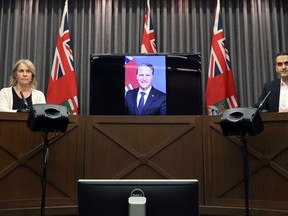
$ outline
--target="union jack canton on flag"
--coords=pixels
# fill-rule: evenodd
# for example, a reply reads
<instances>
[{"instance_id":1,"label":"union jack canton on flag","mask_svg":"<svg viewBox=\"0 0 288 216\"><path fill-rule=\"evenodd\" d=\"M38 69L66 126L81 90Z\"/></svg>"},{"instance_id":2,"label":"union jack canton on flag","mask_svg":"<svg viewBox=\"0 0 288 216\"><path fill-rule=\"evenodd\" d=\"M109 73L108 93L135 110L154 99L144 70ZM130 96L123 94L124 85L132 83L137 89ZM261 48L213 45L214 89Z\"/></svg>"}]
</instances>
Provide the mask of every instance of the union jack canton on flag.
<instances>
[{"instance_id":1,"label":"union jack canton on flag","mask_svg":"<svg viewBox=\"0 0 288 216\"><path fill-rule=\"evenodd\" d=\"M51 76L49 82L47 94L47 103L54 104L59 104L67 106L69 114L77 115L79 111L78 105L77 86L76 77L74 67L74 61L72 47L70 39L70 35L68 23L68 3L66 0L60 26L59 31L51 73Z\"/></svg>"},{"instance_id":2,"label":"union jack canton on flag","mask_svg":"<svg viewBox=\"0 0 288 216\"><path fill-rule=\"evenodd\" d=\"M150 5L149 0L147 2L147 9L145 17L144 29L142 38L141 53L155 53L157 52L156 47L155 37L154 30L150 13Z\"/></svg>"},{"instance_id":3,"label":"union jack canton on flag","mask_svg":"<svg viewBox=\"0 0 288 216\"><path fill-rule=\"evenodd\" d=\"M235 87L233 75L231 67L231 63L228 50L225 47L225 38L222 24L222 20L220 12L220 0L218 0L216 9L215 20L213 29L211 50L208 77L206 91L206 106L208 115L218 115L223 113L226 109L238 107L238 99Z\"/></svg>"}]
</instances>

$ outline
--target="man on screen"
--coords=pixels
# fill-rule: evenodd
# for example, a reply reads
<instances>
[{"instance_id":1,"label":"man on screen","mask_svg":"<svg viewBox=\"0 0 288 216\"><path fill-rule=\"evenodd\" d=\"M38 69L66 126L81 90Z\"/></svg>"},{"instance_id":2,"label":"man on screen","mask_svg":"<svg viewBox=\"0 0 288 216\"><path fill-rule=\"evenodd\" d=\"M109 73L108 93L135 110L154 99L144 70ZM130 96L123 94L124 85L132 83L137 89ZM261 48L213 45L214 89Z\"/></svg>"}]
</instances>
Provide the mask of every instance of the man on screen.
<instances>
[{"instance_id":1,"label":"man on screen","mask_svg":"<svg viewBox=\"0 0 288 216\"><path fill-rule=\"evenodd\" d=\"M156 89L152 86L152 82L154 77L154 66L148 63L143 63L136 69L136 77L140 88L138 88L131 90L126 93L126 108L129 115L167 115L166 106L166 94Z\"/></svg>"}]
</instances>

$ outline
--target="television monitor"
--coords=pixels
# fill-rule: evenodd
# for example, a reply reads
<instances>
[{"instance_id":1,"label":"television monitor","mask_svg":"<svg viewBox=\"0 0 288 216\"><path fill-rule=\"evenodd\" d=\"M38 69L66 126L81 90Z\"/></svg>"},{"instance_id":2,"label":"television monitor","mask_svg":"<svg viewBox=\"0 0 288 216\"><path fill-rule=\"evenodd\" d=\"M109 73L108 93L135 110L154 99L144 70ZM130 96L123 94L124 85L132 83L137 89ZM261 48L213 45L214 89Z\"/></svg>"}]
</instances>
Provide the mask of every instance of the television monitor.
<instances>
[{"instance_id":1,"label":"television monitor","mask_svg":"<svg viewBox=\"0 0 288 216\"><path fill-rule=\"evenodd\" d=\"M178 180L170 180L168 179L162 180L99 180L80 179L77 183L78 195L78 216L89 216L93 215L102 216L129 216L129 208L131 207L129 203L129 197L140 196L146 197L145 214L147 216L198 216L199 201L198 200L198 181L194 179ZM142 215L139 211L138 215Z\"/></svg>"},{"instance_id":2,"label":"television monitor","mask_svg":"<svg viewBox=\"0 0 288 216\"><path fill-rule=\"evenodd\" d=\"M200 54L184 53L180 54L95 54L91 55L90 70L90 115L128 115L125 105L125 96L130 87L137 88L137 83L133 83L133 79L129 86L129 72L131 77L131 71L128 66L134 65L136 67L143 63L151 63L154 67L154 78L152 82L152 86L166 94L166 103L167 115L202 115L202 101L201 78L201 58ZM132 71L136 74L136 69L132 67Z\"/></svg>"}]
</instances>

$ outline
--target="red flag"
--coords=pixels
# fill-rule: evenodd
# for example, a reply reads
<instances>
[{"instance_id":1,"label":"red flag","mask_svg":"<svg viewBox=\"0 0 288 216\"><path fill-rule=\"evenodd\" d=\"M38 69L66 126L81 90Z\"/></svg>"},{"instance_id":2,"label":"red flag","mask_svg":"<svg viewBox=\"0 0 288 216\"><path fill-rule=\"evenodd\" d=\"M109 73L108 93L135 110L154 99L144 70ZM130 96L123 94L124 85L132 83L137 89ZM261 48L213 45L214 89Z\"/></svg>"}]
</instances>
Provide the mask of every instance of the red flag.
<instances>
[{"instance_id":1,"label":"red flag","mask_svg":"<svg viewBox=\"0 0 288 216\"><path fill-rule=\"evenodd\" d=\"M67 106L69 114L77 115L79 111L78 108L78 96L76 77L74 67L74 63L73 52L71 48L70 34L69 30L68 21L68 6L66 0L64 8L57 41L53 63L51 72L51 76L49 82L47 94L47 103L54 104L59 104Z\"/></svg>"},{"instance_id":2,"label":"red flag","mask_svg":"<svg viewBox=\"0 0 288 216\"><path fill-rule=\"evenodd\" d=\"M150 11L150 7L149 0L147 2L147 10L145 16L144 29L142 38L141 53L155 53L157 52L156 47L155 37L154 30L151 18Z\"/></svg>"},{"instance_id":3,"label":"red flag","mask_svg":"<svg viewBox=\"0 0 288 216\"><path fill-rule=\"evenodd\" d=\"M125 92L126 92L135 88L138 88L139 86L138 82L135 75L136 75L137 64L136 63L134 60L133 56L126 56L125 59Z\"/></svg>"},{"instance_id":4,"label":"red flag","mask_svg":"<svg viewBox=\"0 0 288 216\"><path fill-rule=\"evenodd\" d=\"M209 69L207 84L206 89L206 102L207 114L211 115L215 115L222 114L225 109L238 107L238 99L234 82L233 74L231 68L231 63L228 50L225 47L225 38L222 23L220 11L220 0L218 0L216 9L215 20L213 29L212 40L211 52L210 56Z\"/></svg>"}]
</instances>

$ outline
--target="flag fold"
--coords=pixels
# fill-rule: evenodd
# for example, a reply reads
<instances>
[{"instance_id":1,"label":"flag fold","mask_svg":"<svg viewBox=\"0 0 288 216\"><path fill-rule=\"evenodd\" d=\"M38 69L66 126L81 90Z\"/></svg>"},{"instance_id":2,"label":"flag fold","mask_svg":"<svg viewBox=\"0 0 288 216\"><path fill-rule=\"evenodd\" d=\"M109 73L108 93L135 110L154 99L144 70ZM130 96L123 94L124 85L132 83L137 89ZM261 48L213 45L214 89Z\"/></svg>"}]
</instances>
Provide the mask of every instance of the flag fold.
<instances>
[{"instance_id":1,"label":"flag fold","mask_svg":"<svg viewBox=\"0 0 288 216\"><path fill-rule=\"evenodd\" d=\"M141 49L141 53L157 53L156 46L155 36L154 29L152 22L150 11L150 5L149 0L147 2L147 8L145 16L144 28L143 32Z\"/></svg>"},{"instance_id":2,"label":"flag fold","mask_svg":"<svg viewBox=\"0 0 288 216\"><path fill-rule=\"evenodd\" d=\"M223 113L226 109L238 107L238 99L235 86L234 81L233 75L231 67L231 62L228 51L225 46L225 38L222 24L222 20L220 10L220 0L217 0L217 4L214 24L212 36L212 41L210 58L209 65L208 77L206 89L206 110L208 115L218 115Z\"/></svg>"},{"instance_id":3,"label":"flag fold","mask_svg":"<svg viewBox=\"0 0 288 216\"><path fill-rule=\"evenodd\" d=\"M72 48L68 23L68 3L66 0L61 21L59 30L55 52L48 87L46 98L47 103L52 104L57 104L67 106L69 115L70 114L76 115L79 114L78 99L78 92L77 87L76 76L74 68L74 60Z\"/></svg>"}]
</instances>

